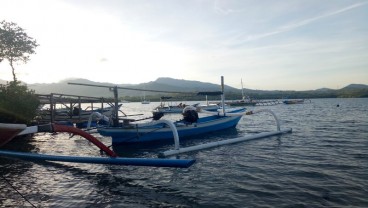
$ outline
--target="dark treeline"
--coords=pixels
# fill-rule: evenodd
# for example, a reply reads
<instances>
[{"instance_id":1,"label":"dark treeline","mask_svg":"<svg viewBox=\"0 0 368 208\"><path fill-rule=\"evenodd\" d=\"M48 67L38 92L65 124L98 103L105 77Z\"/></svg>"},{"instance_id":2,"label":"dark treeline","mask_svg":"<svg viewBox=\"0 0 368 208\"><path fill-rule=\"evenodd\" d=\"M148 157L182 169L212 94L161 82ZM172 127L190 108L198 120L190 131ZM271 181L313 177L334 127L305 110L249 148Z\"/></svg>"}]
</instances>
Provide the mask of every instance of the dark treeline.
<instances>
[{"instance_id":1,"label":"dark treeline","mask_svg":"<svg viewBox=\"0 0 368 208\"><path fill-rule=\"evenodd\" d=\"M251 98L256 100L261 99L283 99L287 98L292 99L302 99L325 98L368 98L368 89L345 89L333 90L330 89L326 90L322 90L300 91L265 91L249 90L244 93ZM202 101L207 98L204 96L192 95L170 94L159 94L153 95L146 96L146 99L153 101L160 101L160 97L165 96L171 96L173 101L184 101L182 100L191 101ZM230 92L225 92L226 100L236 100L241 99L241 93L233 91L228 91ZM141 101L141 96L126 96L121 99L133 102L137 102ZM212 100L221 100L220 96L208 96L207 99L211 101Z\"/></svg>"}]
</instances>

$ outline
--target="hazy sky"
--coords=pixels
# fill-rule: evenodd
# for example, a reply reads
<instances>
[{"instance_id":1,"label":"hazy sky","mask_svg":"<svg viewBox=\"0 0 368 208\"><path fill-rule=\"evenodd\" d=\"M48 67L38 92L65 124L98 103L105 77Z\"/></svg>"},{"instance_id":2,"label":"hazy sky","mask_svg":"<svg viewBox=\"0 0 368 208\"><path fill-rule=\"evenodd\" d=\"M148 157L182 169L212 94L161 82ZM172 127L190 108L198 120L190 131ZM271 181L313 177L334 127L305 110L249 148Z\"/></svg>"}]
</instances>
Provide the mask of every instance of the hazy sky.
<instances>
[{"instance_id":1,"label":"hazy sky","mask_svg":"<svg viewBox=\"0 0 368 208\"><path fill-rule=\"evenodd\" d=\"M168 77L220 84L220 76L224 76L225 84L241 89L241 78L245 88L272 90L306 90L324 87L336 89L352 83L368 84L368 1L362 0L229 0L1 0L0 19L16 23L40 44L29 63L15 66L18 79L30 83L49 83L68 78L83 78L101 82L132 84L154 81L159 77ZM11 80L12 76L8 63L1 63L0 68L0 79Z\"/></svg>"}]
</instances>

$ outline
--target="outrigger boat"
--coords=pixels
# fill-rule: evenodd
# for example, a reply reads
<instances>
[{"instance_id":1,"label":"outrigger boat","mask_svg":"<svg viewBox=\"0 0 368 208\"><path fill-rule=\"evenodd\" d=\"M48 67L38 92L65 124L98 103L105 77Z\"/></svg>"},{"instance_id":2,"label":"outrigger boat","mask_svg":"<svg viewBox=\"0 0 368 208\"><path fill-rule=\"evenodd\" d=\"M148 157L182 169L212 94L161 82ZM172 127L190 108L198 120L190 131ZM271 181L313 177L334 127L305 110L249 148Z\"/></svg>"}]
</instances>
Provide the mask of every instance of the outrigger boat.
<instances>
[{"instance_id":1,"label":"outrigger boat","mask_svg":"<svg viewBox=\"0 0 368 208\"><path fill-rule=\"evenodd\" d=\"M149 128L153 131L164 131L154 137L148 137L142 140L150 141L160 139L159 137L166 137L174 138L175 148L158 154L164 157L192 151L215 147L222 145L234 143L288 133L292 131L292 129L281 130L279 121L276 116L272 111L264 109L254 111L244 112L244 108L232 111L226 111L224 107L224 95L222 94L222 112L204 112L212 114L206 117L198 118L195 113L197 109L192 106L182 113L187 114L187 118L182 121L175 124L171 121L163 120L158 120L144 124L135 124L135 126L140 126L142 129ZM186 168L191 166L196 161L189 159L171 159L149 158L121 158L112 150L97 139L83 130L68 126L54 124L26 127L23 131L24 125L14 131L5 124L0 126L6 126L1 131L0 137L3 138L4 135L9 135L0 141L7 141L16 135L20 135L41 132L66 132L82 136L91 142L99 148L101 152L105 152L109 157L85 157L73 156L51 155L19 152L0 150L0 156L25 159L25 160L50 161L107 164L143 166L166 167L177 167ZM182 136L194 135L236 126L243 115L251 115L260 112L269 112L274 116L277 126L277 130L272 132L266 132L237 138L218 141L188 147L180 148L179 134ZM118 87L72 83L72 84L108 88L114 92L115 104L115 109L113 113L113 122L111 127L105 128L106 127L97 128L101 135L110 134L113 138L113 142L124 142L121 129L124 122L137 132L137 128L129 124L134 121L125 118L123 124L120 125L118 113ZM221 77L222 85L222 92L224 91L223 77ZM171 132L167 130L166 125L170 127ZM151 129L156 127L161 127L158 129ZM164 122L165 126L159 124ZM172 136L165 136L171 133ZM138 89L126 88L132 90Z\"/></svg>"},{"instance_id":2,"label":"outrigger boat","mask_svg":"<svg viewBox=\"0 0 368 208\"><path fill-rule=\"evenodd\" d=\"M136 123L136 120L127 118L123 118L123 123L118 123L118 125L97 128L98 133L104 136L108 136L112 138L112 144L114 145L128 143L137 143L158 141L171 140L174 138L174 134L178 134L179 137L190 137L194 135L202 134L234 127L237 125L242 116L241 114L231 116L232 113L236 113L245 112L245 108L224 109L225 104L222 102L222 109L218 111L219 107L217 104L216 112L206 111L207 108L201 108L200 105L181 107L179 112L183 114L183 119L179 121L173 122L166 121L164 122L158 121L163 115L162 111L156 111L154 117L153 121L144 123ZM223 91L221 92L200 92L199 95L206 95L210 94L215 95L221 95L223 101L224 99ZM207 112L211 114L200 118L197 111ZM161 116L157 116L161 112ZM173 128L175 132L173 135Z\"/></svg>"},{"instance_id":3,"label":"outrigger boat","mask_svg":"<svg viewBox=\"0 0 368 208\"><path fill-rule=\"evenodd\" d=\"M112 138L112 143L113 145L125 143L137 143L157 141L172 140L174 137L172 129L167 123L162 123L155 121L144 123L135 123L133 119L128 119L118 127L102 127L97 129L102 136L108 136ZM195 108L191 107L186 107L183 112L184 116L184 120L173 122L173 123L180 138L217 131L233 127L237 125L242 116L240 115L231 116L227 114L244 112L246 108L233 109L226 114L216 113L211 113L212 115L206 116L199 118Z\"/></svg>"},{"instance_id":4,"label":"outrigger boat","mask_svg":"<svg viewBox=\"0 0 368 208\"><path fill-rule=\"evenodd\" d=\"M153 121L142 123L137 122L143 119L136 120L127 117L123 118L119 117L117 113L112 120L114 122L109 126L97 127L97 132L104 136L108 136L112 138L113 145L123 143L136 143L174 139L175 149L163 152L158 156L168 156L208 148L254 139L267 137L291 132L293 130L291 129L280 130L280 124L275 114L271 110L263 109L254 111L244 112L245 108L238 108L237 110L225 109L225 102L223 77L221 77L222 92L221 96L222 106L221 110L214 112L197 109L192 106L188 106L182 110L184 117L183 121L174 122L167 120L159 120L162 116L161 112L153 116ZM202 134L218 130L235 127L243 115L252 115L261 112L268 112L272 114L276 121L277 126L277 130L272 132L267 132L227 140L217 141L190 147L180 148L179 134L182 137L189 137L193 135ZM117 105L117 89L141 90L139 89L116 87L113 88L115 101ZM75 83L68 83L70 84L99 87L105 87L110 89L113 89L109 86L94 85ZM199 118L197 111L210 114L211 115ZM158 92L181 93L183 92L155 91ZM119 121L123 119L123 123ZM149 90L153 92L156 90Z\"/></svg>"}]
</instances>

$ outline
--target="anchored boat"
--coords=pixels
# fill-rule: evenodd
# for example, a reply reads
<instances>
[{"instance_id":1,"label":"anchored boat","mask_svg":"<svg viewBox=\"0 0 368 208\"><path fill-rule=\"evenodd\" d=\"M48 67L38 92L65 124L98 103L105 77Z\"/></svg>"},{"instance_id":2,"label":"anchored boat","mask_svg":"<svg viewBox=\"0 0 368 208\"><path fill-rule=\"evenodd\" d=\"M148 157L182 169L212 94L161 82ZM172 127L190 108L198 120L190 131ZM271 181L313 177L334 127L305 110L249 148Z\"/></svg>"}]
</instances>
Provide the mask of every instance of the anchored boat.
<instances>
[{"instance_id":1,"label":"anchored boat","mask_svg":"<svg viewBox=\"0 0 368 208\"><path fill-rule=\"evenodd\" d=\"M165 152L160 156L165 156L203 149L247 140L267 137L291 132L293 130L289 129L281 130L279 122L275 114L271 111L266 109L254 111L244 112L245 108L232 109L230 108L225 108L224 84L222 76L221 79L222 91L221 96L221 109L215 112L201 110L193 106L186 106L182 112L185 119L174 122L167 120L160 120L163 114L160 112L152 117L153 121L142 123L136 121L142 121L142 119L135 120L127 117L122 118L117 115L113 118L113 123L106 127L97 127L97 132L104 136L108 136L112 138L112 144L131 143L138 143L156 141L161 141L173 139L175 144L175 149ZM190 137L194 135L203 134L236 126L243 115L251 115L260 112L270 112L274 117L277 124L277 130L273 132L268 132L237 138L214 142L190 147L180 148L179 145L179 137ZM197 111L209 114L211 115L199 118ZM117 86L113 87L115 99L117 101ZM77 84L80 85L111 88L112 87L104 86ZM136 89L128 88L131 90L139 90L141 89Z\"/></svg>"},{"instance_id":2,"label":"anchored boat","mask_svg":"<svg viewBox=\"0 0 368 208\"><path fill-rule=\"evenodd\" d=\"M98 128L98 132L103 136L108 136L112 138L112 144L131 143L149 142L163 140L172 140L174 137L172 129L167 123L168 122L155 121L144 123L134 123L133 119L123 123L117 127L104 127ZM202 134L234 127L237 125L242 116L241 115L231 116L225 115L227 114L213 113L216 115L211 115L198 118L198 114L195 109L188 107L186 109L193 109L183 113L188 113L188 115L184 115L184 119L173 123L177 131L178 137L189 137L195 135ZM245 108L239 108L228 112L231 113L245 112Z\"/></svg>"}]
</instances>

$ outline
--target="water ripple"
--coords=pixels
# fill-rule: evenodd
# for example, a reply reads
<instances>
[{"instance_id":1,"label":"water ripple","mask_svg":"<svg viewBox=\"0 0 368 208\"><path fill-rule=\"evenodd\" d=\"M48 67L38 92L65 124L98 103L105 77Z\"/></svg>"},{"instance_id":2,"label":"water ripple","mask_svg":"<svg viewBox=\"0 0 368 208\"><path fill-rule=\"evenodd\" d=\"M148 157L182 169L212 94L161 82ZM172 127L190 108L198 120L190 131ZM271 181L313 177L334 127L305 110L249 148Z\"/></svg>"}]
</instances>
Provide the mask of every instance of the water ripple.
<instances>
[{"instance_id":1,"label":"water ripple","mask_svg":"<svg viewBox=\"0 0 368 208\"><path fill-rule=\"evenodd\" d=\"M368 99L318 99L309 104L299 105L280 105L267 107L276 112L279 117L283 127L293 127L293 133L200 151L184 154L180 158L194 158L198 161L189 169L158 168L60 163L35 163L18 160L0 158L1 174L28 199L38 207L271 207L368 207ZM32 152L58 154L99 156L99 151L88 142L78 137L69 138L68 134L40 134L28 140L16 140L4 148ZM182 146L197 144L207 141L238 137L243 135L275 130L275 123L269 115L260 114L243 118L237 128L215 133L192 140L184 141ZM113 147L119 154L128 157L155 157L158 152L173 147L172 143L161 145L150 145L135 149L128 147ZM0 181L0 207L31 207L5 181ZM149 111L156 103L143 107L136 103L123 104L127 110L136 113ZM106 144L111 144L111 139L96 135ZM341 104L339 108L335 107L337 103Z\"/></svg>"}]
</instances>

